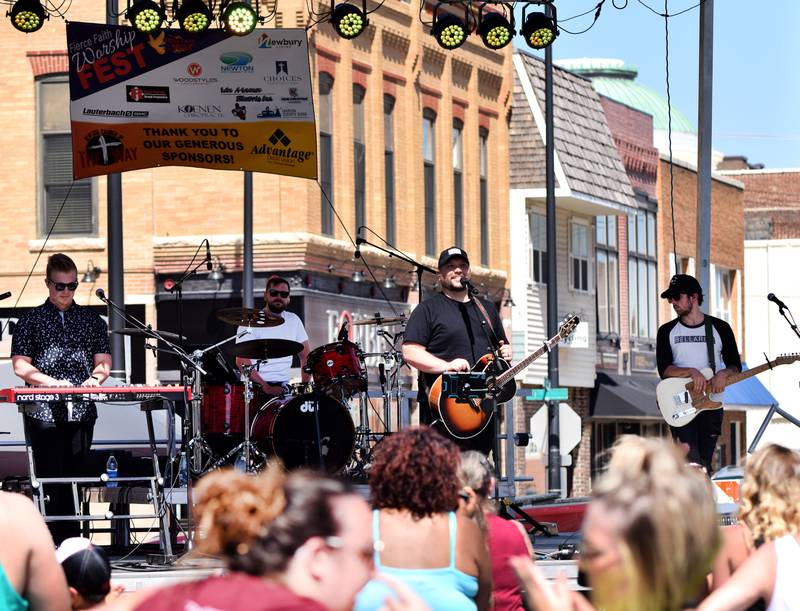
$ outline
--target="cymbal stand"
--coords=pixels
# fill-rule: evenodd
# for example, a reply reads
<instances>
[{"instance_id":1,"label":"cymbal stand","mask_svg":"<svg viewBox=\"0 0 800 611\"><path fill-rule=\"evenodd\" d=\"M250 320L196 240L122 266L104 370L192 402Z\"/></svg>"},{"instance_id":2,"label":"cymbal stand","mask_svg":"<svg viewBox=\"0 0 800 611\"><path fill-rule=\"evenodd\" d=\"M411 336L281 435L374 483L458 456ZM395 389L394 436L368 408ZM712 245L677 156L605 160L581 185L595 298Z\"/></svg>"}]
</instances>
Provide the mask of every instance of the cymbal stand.
<instances>
[{"instance_id":1,"label":"cymbal stand","mask_svg":"<svg viewBox=\"0 0 800 611\"><path fill-rule=\"evenodd\" d=\"M256 360L249 364L241 366L244 388L244 440L232 449L223 457L219 459L212 465L211 469L219 468L228 462L233 457L242 454L244 460L245 472L257 472L266 464L266 457L251 441L250 405L254 396L253 383L250 377L251 372L257 369L266 359Z\"/></svg>"}]
</instances>

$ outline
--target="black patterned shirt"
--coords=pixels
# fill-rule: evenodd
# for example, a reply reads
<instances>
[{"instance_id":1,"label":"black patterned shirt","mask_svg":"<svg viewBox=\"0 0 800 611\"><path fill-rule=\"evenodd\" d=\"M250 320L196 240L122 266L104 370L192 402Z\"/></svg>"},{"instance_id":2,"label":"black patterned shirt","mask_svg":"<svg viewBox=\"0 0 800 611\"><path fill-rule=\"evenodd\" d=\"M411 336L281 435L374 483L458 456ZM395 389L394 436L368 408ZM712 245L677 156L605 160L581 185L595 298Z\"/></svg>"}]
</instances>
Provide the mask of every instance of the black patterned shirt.
<instances>
[{"instance_id":1,"label":"black patterned shirt","mask_svg":"<svg viewBox=\"0 0 800 611\"><path fill-rule=\"evenodd\" d=\"M90 309L74 303L63 313L48 300L44 304L29 311L20 318L14 330L12 341L11 356L24 356L32 359L32 365L43 373L56 379L64 379L77 386L84 382L94 371L94 354L110 354L110 349L107 326L99 315ZM71 421L88 421L97 419L97 411L93 402L73 401L71 407L65 402L48 403L38 401L36 410L28 412L31 417L48 422L63 422L69 420L69 407L73 408Z\"/></svg>"}]
</instances>

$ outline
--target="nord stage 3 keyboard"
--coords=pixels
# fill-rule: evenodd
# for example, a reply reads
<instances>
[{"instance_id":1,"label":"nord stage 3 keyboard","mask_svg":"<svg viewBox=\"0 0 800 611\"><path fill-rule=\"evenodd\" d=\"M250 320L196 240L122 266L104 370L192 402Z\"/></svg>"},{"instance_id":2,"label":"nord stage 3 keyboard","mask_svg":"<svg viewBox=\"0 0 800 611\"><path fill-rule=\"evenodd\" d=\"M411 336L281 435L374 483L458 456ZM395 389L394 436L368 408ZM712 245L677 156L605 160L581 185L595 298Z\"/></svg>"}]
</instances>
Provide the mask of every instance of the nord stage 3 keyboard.
<instances>
[{"instance_id":1,"label":"nord stage 3 keyboard","mask_svg":"<svg viewBox=\"0 0 800 611\"><path fill-rule=\"evenodd\" d=\"M191 388L176 385L170 386L72 387L16 387L0 389L0 402L15 403L40 402L55 402L73 400L83 400L99 402L113 402L118 401L141 402L162 399L177 401L191 401Z\"/></svg>"}]
</instances>

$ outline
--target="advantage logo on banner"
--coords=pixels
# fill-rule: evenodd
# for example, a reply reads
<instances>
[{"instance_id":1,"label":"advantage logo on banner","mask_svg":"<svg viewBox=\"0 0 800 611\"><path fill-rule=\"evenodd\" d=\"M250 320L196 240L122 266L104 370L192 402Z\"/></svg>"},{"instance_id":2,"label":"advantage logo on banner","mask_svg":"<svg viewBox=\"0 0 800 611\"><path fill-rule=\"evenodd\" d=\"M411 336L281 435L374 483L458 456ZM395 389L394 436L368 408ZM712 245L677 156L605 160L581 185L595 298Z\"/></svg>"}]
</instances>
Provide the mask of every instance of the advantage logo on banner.
<instances>
[{"instance_id":1,"label":"advantage logo on banner","mask_svg":"<svg viewBox=\"0 0 800 611\"><path fill-rule=\"evenodd\" d=\"M209 30L200 36L189 36L178 30L163 30L155 34L141 34L128 27L73 22L66 24L70 75L73 172L75 179L165 165L180 165L216 169L272 173L313 179L317 177L316 128L314 118L306 32L302 29L256 30L246 37L233 37L221 30Z\"/></svg>"}]
</instances>

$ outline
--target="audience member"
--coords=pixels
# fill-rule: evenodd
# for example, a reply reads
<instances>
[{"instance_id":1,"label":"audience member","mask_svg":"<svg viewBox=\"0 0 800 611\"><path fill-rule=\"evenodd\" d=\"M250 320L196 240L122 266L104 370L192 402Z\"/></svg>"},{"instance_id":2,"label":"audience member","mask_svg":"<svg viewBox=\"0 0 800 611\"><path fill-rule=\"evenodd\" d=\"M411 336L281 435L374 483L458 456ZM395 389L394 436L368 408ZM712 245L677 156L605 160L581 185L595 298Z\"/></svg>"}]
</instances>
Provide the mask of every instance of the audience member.
<instances>
[{"instance_id":1,"label":"audience member","mask_svg":"<svg viewBox=\"0 0 800 611\"><path fill-rule=\"evenodd\" d=\"M63 611L69 608L69 598L65 577L55 557L53 540L42 518L28 498L16 493L0 492L0 571L0 609L7 611L22 611L26 609L33 611Z\"/></svg>"},{"instance_id":2,"label":"audience member","mask_svg":"<svg viewBox=\"0 0 800 611\"><path fill-rule=\"evenodd\" d=\"M494 505L490 498L495 485L495 479L492 467L485 455L476 451L467 451L462 453L458 474L464 501L461 507L464 514L474 519L485 533L492 569L492 602L494 611L521 611L523 607L522 592L516 575L509 562L510 558L523 555L533 557L533 547L527 532L518 521L504 519L496 514Z\"/></svg>"},{"instance_id":3,"label":"audience member","mask_svg":"<svg viewBox=\"0 0 800 611\"><path fill-rule=\"evenodd\" d=\"M691 606L703 587L719 544L720 536L710 482L700 471L686 464L681 452L672 444L664 440L624 438L617 444L607 471L595 484L591 503L583 525L583 541L580 563L588 578L592 602L596 608L611 611L630 611L644 609L671 611ZM553 587L529 560L514 558L513 563L536 609L578 609L591 608L579 595L568 592L563 583Z\"/></svg>"},{"instance_id":4,"label":"audience member","mask_svg":"<svg viewBox=\"0 0 800 611\"><path fill-rule=\"evenodd\" d=\"M212 608L216 610L319 610L342 611L351 609L355 595L372 576L373 542L369 526L369 509L365 501L340 482L316 474L296 472L287 477L281 467L273 466L257 477L227 469L212 473L201 479L197 487L195 512L198 522L197 551L223 557L229 570L225 575L119 598L108 609L135 609L146 611Z\"/></svg>"},{"instance_id":5,"label":"audience member","mask_svg":"<svg viewBox=\"0 0 800 611\"><path fill-rule=\"evenodd\" d=\"M64 540L56 551L56 558L60 564L66 577L73 611L92 608L104 602L114 600L125 588L121 586L111 587L111 566L108 558L104 550L91 544L90 540L82 537L75 537Z\"/></svg>"},{"instance_id":6,"label":"audience member","mask_svg":"<svg viewBox=\"0 0 800 611\"><path fill-rule=\"evenodd\" d=\"M485 609L489 607L491 591L491 568L485 543L479 527L471 519L457 514L459 487L457 472L460 458L457 446L432 429L412 428L387 437L377 448L369 482L374 509L372 522L374 540L384 543L375 554L376 570L406 584L435 611ZM355 610L366 611L381 608L390 593L383 583L373 580L358 594Z\"/></svg>"}]
</instances>

